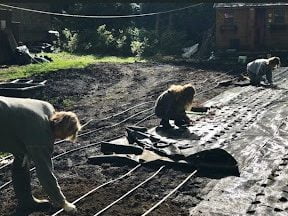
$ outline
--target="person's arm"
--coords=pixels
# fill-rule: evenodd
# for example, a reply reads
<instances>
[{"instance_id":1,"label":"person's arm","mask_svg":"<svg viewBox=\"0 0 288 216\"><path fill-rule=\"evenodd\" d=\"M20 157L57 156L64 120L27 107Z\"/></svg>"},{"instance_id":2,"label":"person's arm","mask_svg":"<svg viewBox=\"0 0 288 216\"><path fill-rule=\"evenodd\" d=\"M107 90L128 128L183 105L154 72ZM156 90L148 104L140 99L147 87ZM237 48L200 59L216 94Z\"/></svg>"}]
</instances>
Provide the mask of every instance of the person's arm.
<instances>
[{"instance_id":1,"label":"person's arm","mask_svg":"<svg viewBox=\"0 0 288 216\"><path fill-rule=\"evenodd\" d=\"M64 210L68 212L72 211L76 211L76 207L72 204L68 202L62 192L55 176L52 171L53 167L52 161L51 158L51 153L48 149L44 148L41 146L28 146L27 149L29 157L33 160L34 163L36 168L36 172L40 182L44 190L55 205L56 205L65 209Z\"/></svg>"}]
</instances>

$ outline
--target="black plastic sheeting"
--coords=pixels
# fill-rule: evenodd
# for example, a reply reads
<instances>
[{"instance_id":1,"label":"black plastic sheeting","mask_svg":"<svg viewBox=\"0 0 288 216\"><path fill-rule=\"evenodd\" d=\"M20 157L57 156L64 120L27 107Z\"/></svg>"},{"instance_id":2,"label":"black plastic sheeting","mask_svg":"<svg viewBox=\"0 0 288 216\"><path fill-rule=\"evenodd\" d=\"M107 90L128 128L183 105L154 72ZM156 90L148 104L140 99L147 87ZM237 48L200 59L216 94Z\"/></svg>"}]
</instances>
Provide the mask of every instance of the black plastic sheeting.
<instances>
[{"instance_id":1,"label":"black plastic sheeting","mask_svg":"<svg viewBox=\"0 0 288 216\"><path fill-rule=\"evenodd\" d=\"M288 124L287 120L288 114L288 109L287 105L288 97L287 81L288 73L287 68L279 68L273 77L279 88L275 89L259 88L250 86L246 87L238 87L223 93L205 104L207 106L219 107L211 110L212 114L200 120L199 123L188 129L202 137L199 141L188 142L187 145L194 145L203 148L220 148L225 150L231 154L237 160L240 171L240 177L229 177L218 180L213 180L203 189L210 191L202 201L195 207L191 209L190 215L255 215L288 215L288 138ZM189 148L186 152L190 152Z\"/></svg>"},{"instance_id":2,"label":"black plastic sheeting","mask_svg":"<svg viewBox=\"0 0 288 216\"><path fill-rule=\"evenodd\" d=\"M105 154L103 155L92 156L88 157L88 163L98 165L105 163L110 163L116 166L120 166L127 165L134 166L140 163L144 166L147 166L151 168L158 168L164 165L169 168L180 170L184 172L189 172L197 170L197 175L212 178L222 178L228 176L239 176L239 171L236 160L228 153L224 150L219 148L201 151L190 155L184 156L179 149L175 147L175 143L169 143L149 135L149 133L136 130L131 128L127 128L127 137L130 143L131 144L123 144L107 142L101 143L101 151Z\"/></svg>"},{"instance_id":3,"label":"black plastic sheeting","mask_svg":"<svg viewBox=\"0 0 288 216\"><path fill-rule=\"evenodd\" d=\"M202 190L209 191L202 201L190 210L190 215L201 215L206 216L213 215L288 215L288 116L288 109L287 105L288 99L288 68L279 68L274 73L274 81L279 87L274 89L253 86L237 87L227 91L204 104L205 107L210 107L205 115L189 114L195 123L187 128L181 128L175 127L168 130L162 130L158 127L148 131L148 137L138 132L132 139L128 137L129 143L141 145L146 148L140 156L138 154L136 162L143 160L148 163L168 161L174 163L178 160L174 156L180 155L190 165L205 171L203 176L211 174L215 171L220 174L218 179L212 179ZM127 138L112 141L111 143L129 145ZM233 166L237 168L238 173L224 173L225 167L228 172ZM156 148L154 143L160 143Z\"/></svg>"}]
</instances>

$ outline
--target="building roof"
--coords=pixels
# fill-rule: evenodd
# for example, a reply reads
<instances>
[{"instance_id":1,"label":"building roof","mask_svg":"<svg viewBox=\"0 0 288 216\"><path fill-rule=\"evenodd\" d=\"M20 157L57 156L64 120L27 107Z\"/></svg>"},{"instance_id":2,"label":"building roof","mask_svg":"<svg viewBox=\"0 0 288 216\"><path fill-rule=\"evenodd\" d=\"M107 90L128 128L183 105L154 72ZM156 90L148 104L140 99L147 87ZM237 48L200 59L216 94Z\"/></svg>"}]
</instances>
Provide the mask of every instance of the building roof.
<instances>
[{"instance_id":1,"label":"building roof","mask_svg":"<svg viewBox=\"0 0 288 216\"><path fill-rule=\"evenodd\" d=\"M277 3L216 3L214 4L214 8L229 8L246 7L263 7L280 6L288 6L288 3L279 2Z\"/></svg>"}]
</instances>

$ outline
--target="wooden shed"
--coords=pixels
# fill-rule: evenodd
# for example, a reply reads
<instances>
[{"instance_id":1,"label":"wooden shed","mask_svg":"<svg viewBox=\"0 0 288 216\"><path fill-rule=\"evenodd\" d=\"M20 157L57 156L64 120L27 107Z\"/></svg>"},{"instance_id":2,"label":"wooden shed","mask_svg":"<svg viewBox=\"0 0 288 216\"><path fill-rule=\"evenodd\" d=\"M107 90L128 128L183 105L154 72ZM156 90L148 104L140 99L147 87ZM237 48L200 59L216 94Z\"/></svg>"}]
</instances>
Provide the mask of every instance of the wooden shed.
<instances>
[{"instance_id":1,"label":"wooden shed","mask_svg":"<svg viewBox=\"0 0 288 216\"><path fill-rule=\"evenodd\" d=\"M4 6L0 14L6 14L5 10L10 12L11 14L9 18L11 21L7 22L7 23L11 22L15 23L14 26L19 25L14 29L17 29L17 35L15 35L15 39L24 43L30 42L41 41L46 41L47 37L48 30L51 30L51 16L46 14L37 13L21 10L15 9L11 9L7 10ZM42 11L50 11L50 3L13 3L9 4L9 5L18 7ZM10 28L8 25L5 27ZM16 30L13 31L16 33ZM1 10L1 5L0 8Z\"/></svg>"},{"instance_id":2,"label":"wooden shed","mask_svg":"<svg viewBox=\"0 0 288 216\"><path fill-rule=\"evenodd\" d=\"M276 50L288 50L288 3L215 3L214 7L216 11L216 30L215 34L216 40L216 48L220 50L231 49L235 49L241 51L262 51L267 50L271 51Z\"/></svg>"},{"instance_id":3,"label":"wooden shed","mask_svg":"<svg viewBox=\"0 0 288 216\"><path fill-rule=\"evenodd\" d=\"M19 32L17 27L18 27L17 23L12 22L12 11L10 10L0 9L0 64L4 63L5 62L9 62L12 58L13 52L17 46L17 41L15 37L17 38Z\"/></svg>"},{"instance_id":4,"label":"wooden shed","mask_svg":"<svg viewBox=\"0 0 288 216\"><path fill-rule=\"evenodd\" d=\"M14 9L9 9L0 6L0 64L8 63L13 60L13 53L15 49L20 41L26 44L30 43L47 41L48 37L48 31L51 30L51 16L46 14L35 13L22 10ZM21 8L26 8L30 9L46 11L50 11L50 4L46 3L14 3L8 5L15 6Z\"/></svg>"},{"instance_id":5,"label":"wooden shed","mask_svg":"<svg viewBox=\"0 0 288 216\"><path fill-rule=\"evenodd\" d=\"M47 40L48 29L49 30L51 30L51 16L46 14L36 13L13 9L12 12L12 19L14 22L18 22L20 23L19 30L19 41L21 41L24 43L28 42L43 41ZM43 11L50 11L50 4L48 3L14 3L13 6Z\"/></svg>"}]
</instances>

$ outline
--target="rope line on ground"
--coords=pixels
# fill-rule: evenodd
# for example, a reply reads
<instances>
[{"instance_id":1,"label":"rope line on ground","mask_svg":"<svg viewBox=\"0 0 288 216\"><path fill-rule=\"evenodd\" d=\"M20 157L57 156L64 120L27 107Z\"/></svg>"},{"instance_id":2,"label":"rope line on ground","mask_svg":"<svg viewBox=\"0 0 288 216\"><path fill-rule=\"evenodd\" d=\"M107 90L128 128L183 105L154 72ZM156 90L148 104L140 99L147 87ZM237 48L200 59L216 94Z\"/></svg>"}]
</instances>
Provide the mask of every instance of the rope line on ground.
<instances>
[{"instance_id":1,"label":"rope line on ground","mask_svg":"<svg viewBox=\"0 0 288 216\"><path fill-rule=\"evenodd\" d=\"M143 214L140 216L145 216L152 212L155 209L161 204L174 193L182 186L193 176L197 173L197 170L196 170L193 172L182 182L168 194L156 204Z\"/></svg>"},{"instance_id":2,"label":"rope line on ground","mask_svg":"<svg viewBox=\"0 0 288 216\"><path fill-rule=\"evenodd\" d=\"M127 196L133 192L147 182L154 178L165 166L161 166L156 172L144 181L139 184L135 187L129 191L113 202L111 203L107 206L95 214L94 216L97 216L101 214L110 208L115 204L120 201Z\"/></svg>"},{"instance_id":3,"label":"rope line on ground","mask_svg":"<svg viewBox=\"0 0 288 216\"><path fill-rule=\"evenodd\" d=\"M126 173L119 177L108 181L102 184L91 190L82 196L78 198L74 201L73 200L72 204L75 204L88 196L93 193L97 190L107 185L122 179L124 178L133 172L141 166L143 165L139 164ZM63 208L61 209L60 210L56 212L52 215L50 216L55 216L62 212L64 210Z\"/></svg>"}]
</instances>

